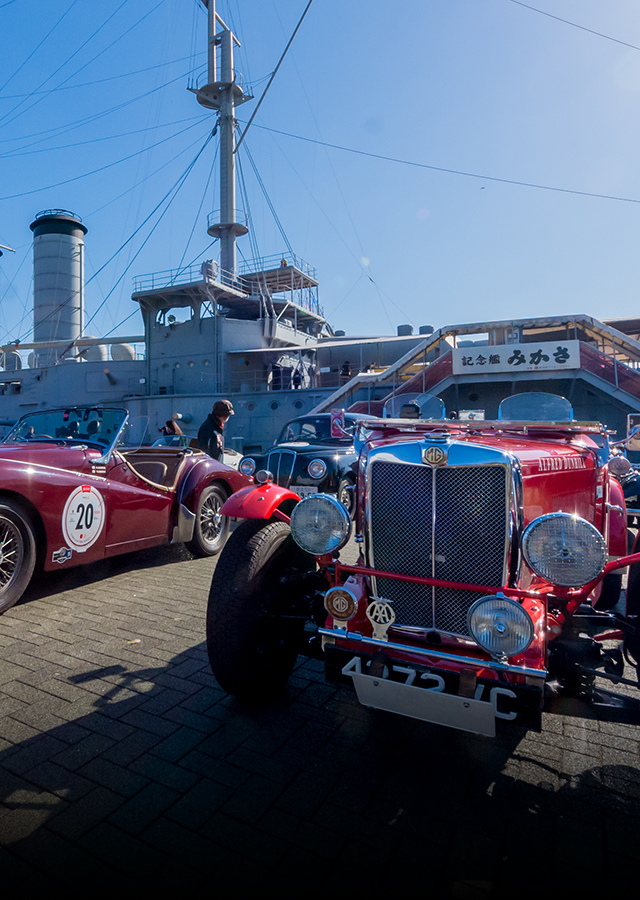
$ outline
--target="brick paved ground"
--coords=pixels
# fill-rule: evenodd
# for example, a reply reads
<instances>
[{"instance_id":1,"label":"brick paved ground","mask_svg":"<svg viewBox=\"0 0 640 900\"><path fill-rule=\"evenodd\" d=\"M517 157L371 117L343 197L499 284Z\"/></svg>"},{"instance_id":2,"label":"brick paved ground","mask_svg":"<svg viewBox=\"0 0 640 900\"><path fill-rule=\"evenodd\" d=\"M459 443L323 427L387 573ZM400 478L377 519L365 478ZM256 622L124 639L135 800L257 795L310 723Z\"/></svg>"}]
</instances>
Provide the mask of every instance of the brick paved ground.
<instances>
[{"instance_id":1,"label":"brick paved ground","mask_svg":"<svg viewBox=\"0 0 640 900\"><path fill-rule=\"evenodd\" d=\"M208 888L223 897L251 893L294 896L322 887L339 897L357 891L413 889L420 895L467 898L531 896L546 887L596 897L608 878L610 890L636 885L640 857L639 728L546 715L542 734L518 731L493 741L359 708L350 692L325 685L318 663L301 662L285 696L264 709L248 708L222 693L210 674L203 642L206 600L214 561L192 559L183 548L170 548L49 575L31 587L21 604L0 617L0 882L5 887L64 887L72 892L129 887Z\"/></svg>"}]
</instances>

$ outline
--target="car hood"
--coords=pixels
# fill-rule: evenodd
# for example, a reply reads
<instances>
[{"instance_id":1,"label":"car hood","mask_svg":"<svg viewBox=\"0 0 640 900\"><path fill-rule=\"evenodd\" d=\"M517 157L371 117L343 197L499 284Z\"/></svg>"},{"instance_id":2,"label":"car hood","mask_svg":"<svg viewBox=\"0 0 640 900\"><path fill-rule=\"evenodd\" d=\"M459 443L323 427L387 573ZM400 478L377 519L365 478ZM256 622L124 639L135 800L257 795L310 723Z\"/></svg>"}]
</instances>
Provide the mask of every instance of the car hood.
<instances>
[{"instance_id":1,"label":"car hood","mask_svg":"<svg viewBox=\"0 0 640 900\"><path fill-rule=\"evenodd\" d=\"M356 452L353 445L337 445L334 443L314 443L302 441L296 441L294 442L288 442L279 444L271 448L268 452L285 449L294 451L300 453L300 452L314 454L334 454L338 455Z\"/></svg>"},{"instance_id":2,"label":"car hood","mask_svg":"<svg viewBox=\"0 0 640 900\"><path fill-rule=\"evenodd\" d=\"M100 457L100 453L97 449L89 448L85 445L76 445L72 446L47 442L32 441L0 444L0 464L4 461L30 465L40 465L62 469L72 470L80 467L89 456Z\"/></svg>"}]
</instances>

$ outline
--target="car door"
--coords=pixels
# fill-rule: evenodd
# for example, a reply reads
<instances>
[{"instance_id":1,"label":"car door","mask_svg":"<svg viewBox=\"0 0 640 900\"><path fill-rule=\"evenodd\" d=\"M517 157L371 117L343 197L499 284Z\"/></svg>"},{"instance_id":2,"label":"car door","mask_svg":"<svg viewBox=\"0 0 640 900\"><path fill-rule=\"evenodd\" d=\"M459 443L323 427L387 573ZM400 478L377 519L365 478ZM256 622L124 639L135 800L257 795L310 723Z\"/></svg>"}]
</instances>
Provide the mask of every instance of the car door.
<instances>
[{"instance_id":1,"label":"car door","mask_svg":"<svg viewBox=\"0 0 640 900\"><path fill-rule=\"evenodd\" d=\"M108 465L106 475L108 483L108 510L105 555L111 556L164 543L170 540L170 530L171 515L174 499L174 493L153 484L138 475L118 453L114 454Z\"/></svg>"}]
</instances>

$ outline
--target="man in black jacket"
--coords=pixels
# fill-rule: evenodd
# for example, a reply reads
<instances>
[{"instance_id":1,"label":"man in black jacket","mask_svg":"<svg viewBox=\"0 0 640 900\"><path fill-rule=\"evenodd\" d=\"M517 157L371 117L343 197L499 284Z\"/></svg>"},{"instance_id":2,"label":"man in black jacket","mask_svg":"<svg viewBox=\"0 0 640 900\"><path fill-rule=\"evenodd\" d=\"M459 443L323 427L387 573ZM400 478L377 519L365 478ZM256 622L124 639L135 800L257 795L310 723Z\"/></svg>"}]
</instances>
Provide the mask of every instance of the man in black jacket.
<instances>
[{"instance_id":1,"label":"man in black jacket","mask_svg":"<svg viewBox=\"0 0 640 900\"><path fill-rule=\"evenodd\" d=\"M211 412L201 426L198 432L198 447L215 459L222 462L224 451L224 441L223 434L224 426L230 416L234 414L232 403L227 400L215 401Z\"/></svg>"}]
</instances>

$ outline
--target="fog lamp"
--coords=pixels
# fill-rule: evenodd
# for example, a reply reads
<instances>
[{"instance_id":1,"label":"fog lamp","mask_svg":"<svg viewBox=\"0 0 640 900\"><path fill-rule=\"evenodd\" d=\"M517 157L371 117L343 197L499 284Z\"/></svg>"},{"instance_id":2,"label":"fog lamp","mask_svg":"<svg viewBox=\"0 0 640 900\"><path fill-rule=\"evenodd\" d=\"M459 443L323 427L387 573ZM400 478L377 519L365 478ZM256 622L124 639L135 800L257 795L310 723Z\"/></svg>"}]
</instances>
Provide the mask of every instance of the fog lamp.
<instances>
[{"instance_id":1,"label":"fog lamp","mask_svg":"<svg viewBox=\"0 0 640 900\"><path fill-rule=\"evenodd\" d=\"M339 549L348 541L351 529L351 519L348 511L336 498L325 494L315 494L301 500L292 511L290 524L292 537L300 547L315 555L323 555Z\"/></svg>"},{"instance_id":2,"label":"fog lamp","mask_svg":"<svg viewBox=\"0 0 640 900\"><path fill-rule=\"evenodd\" d=\"M596 527L580 517L565 513L554 513L534 519L524 531L522 542L523 554L528 565L539 576L552 583L567 587L579 587L595 579L602 571L608 559L607 545Z\"/></svg>"},{"instance_id":3,"label":"fog lamp","mask_svg":"<svg viewBox=\"0 0 640 900\"><path fill-rule=\"evenodd\" d=\"M270 471L266 470L258 470L255 474L254 479L257 484L265 484L273 481L273 475Z\"/></svg>"},{"instance_id":4,"label":"fog lamp","mask_svg":"<svg viewBox=\"0 0 640 900\"><path fill-rule=\"evenodd\" d=\"M513 657L524 651L533 640L534 628L531 618L525 609L517 602L499 594L499 595L482 597L471 606L468 613L468 627L471 634L482 649L494 656L503 657Z\"/></svg>"}]
</instances>

